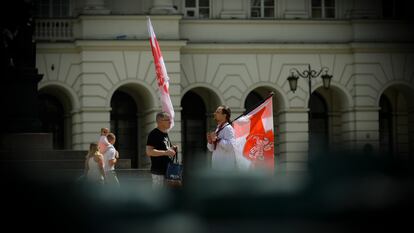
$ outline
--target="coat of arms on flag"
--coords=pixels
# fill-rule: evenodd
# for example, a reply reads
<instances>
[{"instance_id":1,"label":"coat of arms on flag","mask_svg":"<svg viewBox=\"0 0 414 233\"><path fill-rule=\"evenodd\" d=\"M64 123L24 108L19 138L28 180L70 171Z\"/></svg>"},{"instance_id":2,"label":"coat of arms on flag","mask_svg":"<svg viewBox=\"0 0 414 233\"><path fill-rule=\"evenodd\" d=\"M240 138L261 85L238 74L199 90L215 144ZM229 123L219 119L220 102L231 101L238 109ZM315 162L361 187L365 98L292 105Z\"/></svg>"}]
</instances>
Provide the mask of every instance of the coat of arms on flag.
<instances>
[{"instance_id":1,"label":"coat of arms on flag","mask_svg":"<svg viewBox=\"0 0 414 233\"><path fill-rule=\"evenodd\" d=\"M235 140L234 147L237 161L239 168L243 170L250 169L265 169L273 172L274 168L274 137L273 114L272 95L267 98L256 108L233 121L233 126L235 133Z\"/></svg>"}]
</instances>

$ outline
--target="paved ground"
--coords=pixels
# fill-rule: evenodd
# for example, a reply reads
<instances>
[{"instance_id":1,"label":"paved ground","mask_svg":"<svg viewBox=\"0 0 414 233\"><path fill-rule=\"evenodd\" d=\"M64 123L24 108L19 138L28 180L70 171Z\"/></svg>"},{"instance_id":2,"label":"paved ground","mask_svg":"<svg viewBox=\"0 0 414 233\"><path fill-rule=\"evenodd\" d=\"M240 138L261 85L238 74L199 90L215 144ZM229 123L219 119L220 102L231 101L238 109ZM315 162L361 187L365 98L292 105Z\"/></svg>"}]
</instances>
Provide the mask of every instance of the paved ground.
<instances>
[{"instance_id":1,"label":"paved ground","mask_svg":"<svg viewBox=\"0 0 414 233\"><path fill-rule=\"evenodd\" d=\"M131 186L137 185L142 186L142 185L149 186L151 183L151 175L149 169L117 169L116 172L120 183L124 185ZM56 178L52 180L57 183L60 180L67 182L67 181L71 182L71 181L75 182L80 181L83 171L82 169L63 169L59 170L55 170L50 173L56 174Z\"/></svg>"}]
</instances>

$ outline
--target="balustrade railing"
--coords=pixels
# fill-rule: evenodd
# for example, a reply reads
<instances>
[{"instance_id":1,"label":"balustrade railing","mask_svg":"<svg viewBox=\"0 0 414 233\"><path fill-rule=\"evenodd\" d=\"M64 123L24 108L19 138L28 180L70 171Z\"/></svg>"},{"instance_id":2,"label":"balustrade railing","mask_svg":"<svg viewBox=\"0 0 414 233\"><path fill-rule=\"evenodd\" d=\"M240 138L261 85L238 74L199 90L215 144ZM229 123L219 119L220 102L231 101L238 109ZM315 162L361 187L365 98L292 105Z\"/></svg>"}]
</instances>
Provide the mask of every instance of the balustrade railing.
<instances>
[{"instance_id":1,"label":"balustrade railing","mask_svg":"<svg viewBox=\"0 0 414 233\"><path fill-rule=\"evenodd\" d=\"M73 19L36 19L35 24L35 39L39 41L70 41L74 39L73 30Z\"/></svg>"}]
</instances>

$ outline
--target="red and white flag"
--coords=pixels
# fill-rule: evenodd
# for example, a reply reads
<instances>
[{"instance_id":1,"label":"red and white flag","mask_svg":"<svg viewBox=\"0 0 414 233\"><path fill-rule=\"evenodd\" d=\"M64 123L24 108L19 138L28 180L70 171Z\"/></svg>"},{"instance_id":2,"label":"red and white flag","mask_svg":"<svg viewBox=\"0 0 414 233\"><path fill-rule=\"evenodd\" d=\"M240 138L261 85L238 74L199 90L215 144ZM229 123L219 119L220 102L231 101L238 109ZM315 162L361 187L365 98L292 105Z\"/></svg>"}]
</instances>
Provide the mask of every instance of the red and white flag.
<instances>
[{"instance_id":1,"label":"red and white flag","mask_svg":"<svg viewBox=\"0 0 414 233\"><path fill-rule=\"evenodd\" d=\"M174 125L174 111L172 103L170 98L169 91L169 79L166 68L160 48L149 17L148 18L147 25L150 38L150 42L153 56L154 60L155 69L157 77L157 81L159 89L162 108L162 111L166 112L170 115L172 124L170 130Z\"/></svg>"},{"instance_id":2,"label":"red and white flag","mask_svg":"<svg viewBox=\"0 0 414 233\"><path fill-rule=\"evenodd\" d=\"M274 135L272 95L269 97L260 105L253 110L233 121L233 126L235 133L235 139L234 148L239 169L244 170L264 170L272 172L274 171Z\"/></svg>"}]
</instances>

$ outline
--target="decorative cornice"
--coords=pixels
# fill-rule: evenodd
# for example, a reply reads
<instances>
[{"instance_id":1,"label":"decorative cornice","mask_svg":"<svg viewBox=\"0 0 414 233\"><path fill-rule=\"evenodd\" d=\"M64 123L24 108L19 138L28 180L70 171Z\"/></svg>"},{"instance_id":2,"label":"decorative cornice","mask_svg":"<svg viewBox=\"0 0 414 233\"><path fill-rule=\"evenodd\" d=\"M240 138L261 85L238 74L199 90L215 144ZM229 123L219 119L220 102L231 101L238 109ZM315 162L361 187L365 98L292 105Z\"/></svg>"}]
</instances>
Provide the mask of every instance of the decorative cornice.
<instances>
[{"instance_id":1,"label":"decorative cornice","mask_svg":"<svg viewBox=\"0 0 414 233\"><path fill-rule=\"evenodd\" d=\"M80 15L76 18L79 20L147 20L147 15ZM182 15L180 14L177 14L173 15L150 15L151 21L160 20L178 20L182 19Z\"/></svg>"},{"instance_id":2,"label":"decorative cornice","mask_svg":"<svg viewBox=\"0 0 414 233\"><path fill-rule=\"evenodd\" d=\"M120 50L131 50L150 51L150 46L148 40L76 40L72 43L37 43L37 53L78 53L82 51L89 50L97 51ZM188 43L184 40L160 40L159 42L161 47L163 51L178 51Z\"/></svg>"},{"instance_id":3,"label":"decorative cornice","mask_svg":"<svg viewBox=\"0 0 414 233\"><path fill-rule=\"evenodd\" d=\"M280 54L292 54L315 53L335 54L342 53L352 53L351 47L347 44L330 43L306 43L308 44L300 43L188 43L181 51L183 54L188 53L212 53L216 54L231 53L255 53L255 54L259 53L263 54L264 53L271 54L275 53Z\"/></svg>"}]
</instances>

